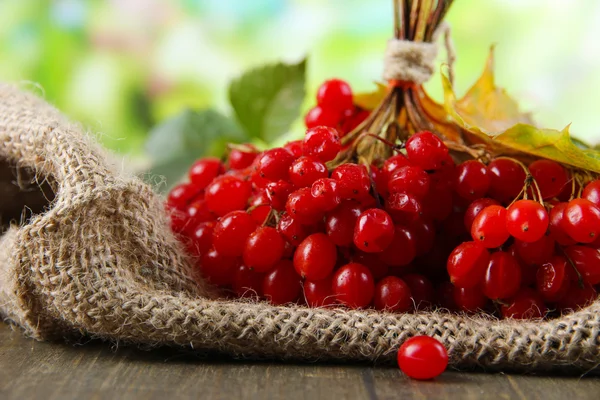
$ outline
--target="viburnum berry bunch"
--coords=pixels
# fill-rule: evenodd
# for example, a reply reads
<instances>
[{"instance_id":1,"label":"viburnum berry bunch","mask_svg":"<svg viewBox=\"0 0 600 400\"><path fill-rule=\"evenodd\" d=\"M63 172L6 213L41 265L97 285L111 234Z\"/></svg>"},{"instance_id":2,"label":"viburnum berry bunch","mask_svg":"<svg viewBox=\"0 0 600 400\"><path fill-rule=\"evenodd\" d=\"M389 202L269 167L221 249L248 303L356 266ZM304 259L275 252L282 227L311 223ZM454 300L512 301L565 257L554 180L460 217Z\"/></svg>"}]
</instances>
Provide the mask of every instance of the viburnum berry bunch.
<instances>
[{"instance_id":1,"label":"viburnum berry bunch","mask_svg":"<svg viewBox=\"0 0 600 400\"><path fill-rule=\"evenodd\" d=\"M550 160L540 159L528 163L509 157L465 157L471 153L456 153L457 146L449 146L435 132L421 131L393 143L384 141L392 155L386 158L348 157L366 134L356 135L357 129L370 115L354 105L351 87L340 79L331 79L318 88L317 104L305 117L307 129L304 139L261 152L251 145L233 145L225 159L203 158L190 167L188 181L173 188L166 201L173 231L179 235L204 277L231 296L265 299L274 304L298 303L313 307L373 308L388 312L405 312L439 308L470 313L483 312L509 318L541 318L586 306L597 297L600 274L600 181Z\"/></svg>"}]
</instances>

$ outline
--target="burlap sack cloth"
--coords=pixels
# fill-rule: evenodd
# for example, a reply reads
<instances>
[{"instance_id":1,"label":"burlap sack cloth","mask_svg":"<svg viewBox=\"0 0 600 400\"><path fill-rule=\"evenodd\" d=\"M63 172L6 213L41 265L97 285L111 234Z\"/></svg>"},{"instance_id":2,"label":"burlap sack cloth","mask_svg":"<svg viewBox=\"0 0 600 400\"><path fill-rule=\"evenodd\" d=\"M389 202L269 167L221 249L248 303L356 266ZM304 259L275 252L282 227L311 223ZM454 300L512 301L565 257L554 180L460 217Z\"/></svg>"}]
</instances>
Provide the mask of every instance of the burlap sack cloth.
<instances>
[{"instance_id":1,"label":"burlap sack cloth","mask_svg":"<svg viewBox=\"0 0 600 400\"><path fill-rule=\"evenodd\" d=\"M170 233L159 196L138 179L125 174L109 162L99 147L77 126L66 121L59 112L39 98L9 85L0 85L0 156L1 176L10 176L12 180L2 182L4 193L0 199L0 212L15 208L15 200L41 198L39 189L23 188L27 195L6 194L20 181L26 180L28 170L33 171L38 185L45 187L45 197L51 200L43 210L18 227L13 225L0 239L0 313L6 321L21 327L26 334L37 339L53 339L82 335L147 345L174 345L197 349L209 349L237 356L302 360L393 361L398 343L415 334L431 335L442 341L449 350L452 366L532 371L554 369L581 371L594 367L599 361L600 303L561 319L542 322L499 321L489 318L450 315L446 313L392 314L364 311L276 307L266 304L210 299L179 244Z\"/></svg>"}]
</instances>

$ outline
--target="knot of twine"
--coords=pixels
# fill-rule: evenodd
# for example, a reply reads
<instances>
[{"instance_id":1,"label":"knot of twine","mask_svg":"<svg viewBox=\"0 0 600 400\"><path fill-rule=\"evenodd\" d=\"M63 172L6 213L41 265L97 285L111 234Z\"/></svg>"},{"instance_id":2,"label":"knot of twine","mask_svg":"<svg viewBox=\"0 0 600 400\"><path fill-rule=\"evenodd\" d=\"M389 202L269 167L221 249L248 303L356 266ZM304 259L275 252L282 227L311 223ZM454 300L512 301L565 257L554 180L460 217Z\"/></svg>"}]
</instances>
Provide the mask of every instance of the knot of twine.
<instances>
[{"instance_id":1,"label":"knot of twine","mask_svg":"<svg viewBox=\"0 0 600 400\"><path fill-rule=\"evenodd\" d=\"M427 42L417 42L406 40L393 39L389 40L385 53L383 77L387 82L393 80L414 83L420 85L429 80L435 70L435 62L438 52L438 46L437 41L441 34L444 36L444 45L447 55L447 60L450 82L453 83L454 74L453 71L453 65L456 58L454 46L450 34L450 26L444 21L436 30L433 35L431 43Z\"/></svg>"}]
</instances>

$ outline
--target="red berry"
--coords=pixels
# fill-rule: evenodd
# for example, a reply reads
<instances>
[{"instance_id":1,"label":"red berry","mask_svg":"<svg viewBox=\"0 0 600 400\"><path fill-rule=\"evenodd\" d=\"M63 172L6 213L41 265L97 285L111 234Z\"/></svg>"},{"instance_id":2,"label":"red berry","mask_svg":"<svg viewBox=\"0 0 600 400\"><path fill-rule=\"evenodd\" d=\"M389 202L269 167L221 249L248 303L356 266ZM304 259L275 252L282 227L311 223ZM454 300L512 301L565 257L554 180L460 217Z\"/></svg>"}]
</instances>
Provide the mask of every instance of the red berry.
<instances>
[{"instance_id":1,"label":"red berry","mask_svg":"<svg viewBox=\"0 0 600 400\"><path fill-rule=\"evenodd\" d=\"M350 261L361 264L367 267L371 271L374 281L378 281L389 275L389 266L381 261L377 254L372 253L368 253L357 251L352 257Z\"/></svg>"},{"instance_id":2,"label":"red berry","mask_svg":"<svg viewBox=\"0 0 600 400\"><path fill-rule=\"evenodd\" d=\"M593 203L600 208L600 180L594 180L585 186L581 197Z\"/></svg>"},{"instance_id":3,"label":"red berry","mask_svg":"<svg viewBox=\"0 0 600 400\"><path fill-rule=\"evenodd\" d=\"M295 157L293 158L298 158L302 156L303 154L303 141L301 140L294 140L296 141L291 141L285 144L284 147L287 150Z\"/></svg>"},{"instance_id":4,"label":"red berry","mask_svg":"<svg viewBox=\"0 0 600 400\"><path fill-rule=\"evenodd\" d=\"M239 258L233 257L227 257L213 248L201 256L200 267L203 276L213 284L221 286L229 285L232 281L234 271L239 264Z\"/></svg>"},{"instance_id":5,"label":"red berry","mask_svg":"<svg viewBox=\"0 0 600 400\"><path fill-rule=\"evenodd\" d=\"M185 184L180 184L172 188L168 194L166 204L169 208L181 210L185 210L188 205L202 192L202 189L195 185L188 183L183 183Z\"/></svg>"},{"instance_id":6,"label":"red berry","mask_svg":"<svg viewBox=\"0 0 600 400\"><path fill-rule=\"evenodd\" d=\"M357 248L365 252L372 253L377 253L382 251L388 247L394 236L394 226L391 217L382 209L372 208L365 211L358 217L354 231L354 243Z\"/></svg>"},{"instance_id":7,"label":"red berry","mask_svg":"<svg viewBox=\"0 0 600 400\"><path fill-rule=\"evenodd\" d=\"M486 194L491 184L491 180L489 172L486 166L482 163L476 160L468 160L459 165L456 170L455 190L460 196L471 201L481 198Z\"/></svg>"},{"instance_id":8,"label":"red berry","mask_svg":"<svg viewBox=\"0 0 600 400\"><path fill-rule=\"evenodd\" d=\"M259 273L248 267L242 264L234 270L232 281L232 288L238 297L251 298L259 298L263 296L262 290L264 275L263 273Z\"/></svg>"},{"instance_id":9,"label":"red berry","mask_svg":"<svg viewBox=\"0 0 600 400\"><path fill-rule=\"evenodd\" d=\"M198 224L189 237L190 239L190 249L193 254L201 256L210 250L212 246L213 242L213 234L216 223L215 221L209 221Z\"/></svg>"},{"instance_id":10,"label":"red berry","mask_svg":"<svg viewBox=\"0 0 600 400\"><path fill-rule=\"evenodd\" d=\"M270 202L271 207L276 210L281 211L285 209L285 206L289 196L294 190L294 186L288 182L283 180L280 180L275 182L271 182L266 185L266 195Z\"/></svg>"},{"instance_id":11,"label":"red berry","mask_svg":"<svg viewBox=\"0 0 600 400\"><path fill-rule=\"evenodd\" d=\"M537 290L544 299L549 302L555 302L561 299L570 289L571 283L567 273L567 260L561 256L554 256L538 268L536 275L536 284Z\"/></svg>"},{"instance_id":12,"label":"red berry","mask_svg":"<svg viewBox=\"0 0 600 400\"><path fill-rule=\"evenodd\" d=\"M423 213L421 202L413 195L408 193L394 193L389 196L386 202L385 207L395 223L408 223L419 219Z\"/></svg>"},{"instance_id":13,"label":"red berry","mask_svg":"<svg viewBox=\"0 0 600 400\"><path fill-rule=\"evenodd\" d=\"M264 226L258 228L248 237L243 250L243 258L245 265L259 272L265 272L272 268L283 256L285 245L284 240L276 229L271 227Z\"/></svg>"},{"instance_id":14,"label":"red berry","mask_svg":"<svg viewBox=\"0 0 600 400\"><path fill-rule=\"evenodd\" d=\"M553 256L555 248L555 241L550 235L544 235L542 238L534 242L524 242L517 239L514 244L516 252L521 260L530 265L540 265L548 261Z\"/></svg>"},{"instance_id":15,"label":"red berry","mask_svg":"<svg viewBox=\"0 0 600 400\"><path fill-rule=\"evenodd\" d=\"M333 270L335 266L337 258L337 249L334 243L324 233L316 233L309 236L302 241L296 250L293 261L295 269L300 276L309 280L318 280L326 278Z\"/></svg>"},{"instance_id":16,"label":"red berry","mask_svg":"<svg viewBox=\"0 0 600 400\"><path fill-rule=\"evenodd\" d=\"M341 200L338 194L337 181L327 178L322 178L316 180L311 187L311 194L316 201L320 209L326 211L330 211L337 207L340 204Z\"/></svg>"},{"instance_id":17,"label":"red berry","mask_svg":"<svg viewBox=\"0 0 600 400\"><path fill-rule=\"evenodd\" d=\"M521 283L521 268L515 258L508 253L501 251L491 254L489 263L486 270L483 282L483 292L487 298L494 300L511 298L519 290Z\"/></svg>"},{"instance_id":18,"label":"red berry","mask_svg":"<svg viewBox=\"0 0 600 400\"><path fill-rule=\"evenodd\" d=\"M506 226L506 220L507 212L504 207L497 205L491 205L481 211L474 220L471 229L471 235L474 241L478 242L486 248L494 248L502 246L509 238L510 236Z\"/></svg>"},{"instance_id":19,"label":"red berry","mask_svg":"<svg viewBox=\"0 0 600 400\"><path fill-rule=\"evenodd\" d=\"M334 159L341 149L341 144L338 132L335 128L324 126L319 126L308 129L303 141L303 154L306 156L310 156L322 162L327 162Z\"/></svg>"},{"instance_id":20,"label":"red berry","mask_svg":"<svg viewBox=\"0 0 600 400\"><path fill-rule=\"evenodd\" d=\"M353 243L355 225L358 218L362 212L361 204L351 200L342 202L337 208L327 214L325 218L326 230L328 236L333 243L338 246L348 246Z\"/></svg>"},{"instance_id":21,"label":"red berry","mask_svg":"<svg viewBox=\"0 0 600 400\"><path fill-rule=\"evenodd\" d=\"M332 275L324 279L316 281L304 281L304 294L307 304L311 307L327 307L335 304L335 300L332 289Z\"/></svg>"},{"instance_id":22,"label":"red berry","mask_svg":"<svg viewBox=\"0 0 600 400\"><path fill-rule=\"evenodd\" d=\"M436 298L437 302L440 307L450 311L455 311L459 309L454 299L454 292L456 288L449 282L442 282L436 289Z\"/></svg>"},{"instance_id":23,"label":"red berry","mask_svg":"<svg viewBox=\"0 0 600 400\"><path fill-rule=\"evenodd\" d=\"M398 352L398 364L403 373L411 378L419 380L427 380L435 378L444 372L448 364L448 355L444 346L436 339L426 336L415 336L405 341L401 346Z\"/></svg>"},{"instance_id":24,"label":"red berry","mask_svg":"<svg viewBox=\"0 0 600 400\"><path fill-rule=\"evenodd\" d=\"M233 147L230 151L228 158L228 164L230 169L235 170L242 170L252 165L259 154L254 145L250 144L244 144L244 145Z\"/></svg>"},{"instance_id":25,"label":"red berry","mask_svg":"<svg viewBox=\"0 0 600 400\"><path fill-rule=\"evenodd\" d=\"M591 243L599 237L600 231L600 208L588 200L584 199L574 199L569 202L564 210L562 227L571 238L580 243Z\"/></svg>"},{"instance_id":26,"label":"red berry","mask_svg":"<svg viewBox=\"0 0 600 400\"><path fill-rule=\"evenodd\" d=\"M491 197L501 202L512 202L519 194L525 185L526 174L522 167L516 162L512 160L504 158L494 159L488 166L488 169L490 173L491 183L489 192Z\"/></svg>"},{"instance_id":27,"label":"red berry","mask_svg":"<svg viewBox=\"0 0 600 400\"><path fill-rule=\"evenodd\" d=\"M469 313L479 312L485 308L487 300L480 287L479 286L468 288L454 287L453 298L454 302L459 310Z\"/></svg>"},{"instance_id":28,"label":"red berry","mask_svg":"<svg viewBox=\"0 0 600 400\"><path fill-rule=\"evenodd\" d=\"M540 239L546 233L549 223L549 217L544 206L537 202L530 200L519 200L514 203L508 208L506 224L509 233L517 239L526 242L534 242Z\"/></svg>"},{"instance_id":29,"label":"red berry","mask_svg":"<svg viewBox=\"0 0 600 400\"><path fill-rule=\"evenodd\" d=\"M224 166L218 158L208 157L196 161L189 170L189 176L191 183L201 190L207 187L216 177L224 172Z\"/></svg>"},{"instance_id":30,"label":"red berry","mask_svg":"<svg viewBox=\"0 0 600 400\"><path fill-rule=\"evenodd\" d=\"M565 220L564 212L567 206L567 203L562 202L557 204L550 210L549 219L549 229L551 236L555 239L558 244L565 246L571 245L576 243L567 233L563 225Z\"/></svg>"},{"instance_id":31,"label":"red berry","mask_svg":"<svg viewBox=\"0 0 600 400\"><path fill-rule=\"evenodd\" d=\"M529 171L537 183L541 192L543 199L549 199L555 197L560 194L563 188L567 183L569 177L566 170L558 163L551 160L542 159L534 162L529 165Z\"/></svg>"},{"instance_id":32,"label":"red berry","mask_svg":"<svg viewBox=\"0 0 600 400\"><path fill-rule=\"evenodd\" d=\"M367 169L362 165L348 163L338 166L332 173L331 178L338 182L338 193L342 199L359 199L368 195L370 190L371 182Z\"/></svg>"},{"instance_id":33,"label":"red berry","mask_svg":"<svg viewBox=\"0 0 600 400\"><path fill-rule=\"evenodd\" d=\"M476 286L482 281L487 266L489 262L490 255L486 248L476 242L464 242L453 250L448 259L447 268L451 281L455 286L469 288Z\"/></svg>"},{"instance_id":34,"label":"red berry","mask_svg":"<svg viewBox=\"0 0 600 400\"><path fill-rule=\"evenodd\" d=\"M434 134L428 131L422 131L411 136L407 141L405 145L407 156L410 162L426 170L434 170L443 167L448 155L448 149L444 143Z\"/></svg>"},{"instance_id":35,"label":"red berry","mask_svg":"<svg viewBox=\"0 0 600 400\"><path fill-rule=\"evenodd\" d=\"M343 118L343 114L338 111L317 105L308 111L304 118L305 125L307 129L309 129L321 126L329 127L334 128L338 126Z\"/></svg>"},{"instance_id":36,"label":"red berry","mask_svg":"<svg viewBox=\"0 0 600 400\"><path fill-rule=\"evenodd\" d=\"M284 148L274 148L264 152L258 159L257 170L258 174L263 178L269 181L288 180L288 172L291 165L294 161L294 157L291 152Z\"/></svg>"},{"instance_id":37,"label":"red berry","mask_svg":"<svg viewBox=\"0 0 600 400\"><path fill-rule=\"evenodd\" d=\"M408 223L408 229L413 233L416 243L416 255L420 256L425 254L432 250L435 240L435 227L432 223L422 219L421 219Z\"/></svg>"},{"instance_id":38,"label":"red berry","mask_svg":"<svg viewBox=\"0 0 600 400\"><path fill-rule=\"evenodd\" d=\"M575 311L588 306L596 300L598 296L596 289L587 283L582 287L576 284L571 284L569 289L563 297L558 301L557 305L561 311L565 312L568 311Z\"/></svg>"},{"instance_id":39,"label":"red berry","mask_svg":"<svg viewBox=\"0 0 600 400\"><path fill-rule=\"evenodd\" d=\"M435 221L444 221L453 212L453 197L450 189L437 186L430 187L428 194L421 200L422 210L422 214Z\"/></svg>"},{"instance_id":40,"label":"red berry","mask_svg":"<svg viewBox=\"0 0 600 400\"><path fill-rule=\"evenodd\" d=\"M270 201L267 194L264 190L262 190L250 199L250 207L247 211L249 215L251 215L254 221L258 224L263 224L271 212L273 208L269 205Z\"/></svg>"},{"instance_id":41,"label":"red berry","mask_svg":"<svg viewBox=\"0 0 600 400\"><path fill-rule=\"evenodd\" d=\"M594 285L600 284L600 252L596 249L588 247L575 245L576 246L569 246L564 249L565 254L573 263L578 272L581 274L585 282Z\"/></svg>"},{"instance_id":42,"label":"red berry","mask_svg":"<svg viewBox=\"0 0 600 400\"><path fill-rule=\"evenodd\" d=\"M307 225L313 224L319 221L323 217L324 211L319 208L318 201L312 196L310 188L301 188L290 194L287 200L286 207L286 212L296 220L301 223Z\"/></svg>"},{"instance_id":43,"label":"red berry","mask_svg":"<svg viewBox=\"0 0 600 400\"><path fill-rule=\"evenodd\" d=\"M328 177L328 171L325 164L310 157L301 157L294 161L290 167L289 174L289 178L294 185L299 188L304 187L310 187L317 179L326 178Z\"/></svg>"},{"instance_id":44,"label":"red berry","mask_svg":"<svg viewBox=\"0 0 600 400\"><path fill-rule=\"evenodd\" d=\"M188 206L186 210L186 217L187 221L186 228L185 230L190 235L199 223L215 220L216 216L208 209L208 205L204 199L197 199Z\"/></svg>"},{"instance_id":45,"label":"red berry","mask_svg":"<svg viewBox=\"0 0 600 400\"><path fill-rule=\"evenodd\" d=\"M246 209L247 203L251 195L252 187L249 181L245 181L233 176L224 175L214 180L207 187L205 193L205 199L209 210L220 216L222 216L232 211Z\"/></svg>"},{"instance_id":46,"label":"red berry","mask_svg":"<svg viewBox=\"0 0 600 400\"><path fill-rule=\"evenodd\" d=\"M387 159L386 159L381 170L382 172L383 178L386 183L390 180L394 173L401 168L407 166L411 165L408 159L402 154L397 154Z\"/></svg>"},{"instance_id":47,"label":"red berry","mask_svg":"<svg viewBox=\"0 0 600 400\"><path fill-rule=\"evenodd\" d=\"M331 79L324 82L319 88L317 94L317 104L323 107L342 112L353 109L354 108L352 91L350 85L345 81L338 79Z\"/></svg>"},{"instance_id":48,"label":"red berry","mask_svg":"<svg viewBox=\"0 0 600 400\"><path fill-rule=\"evenodd\" d=\"M401 279L393 276L389 276L379 281L375 287L374 302L375 309L396 312L408 312L412 307L411 293L409 286Z\"/></svg>"},{"instance_id":49,"label":"red berry","mask_svg":"<svg viewBox=\"0 0 600 400\"><path fill-rule=\"evenodd\" d=\"M505 305L501 306L501 311L504 318L523 319L539 319L545 316L547 309L541 296L531 288L523 288Z\"/></svg>"},{"instance_id":50,"label":"red berry","mask_svg":"<svg viewBox=\"0 0 600 400\"><path fill-rule=\"evenodd\" d=\"M411 193L418 199L423 199L428 192L430 184L428 175L422 168L415 166L406 166L395 171L388 183L388 189L389 193Z\"/></svg>"},{"instance_id":51,"label":"red berry","mask_svg":"<svg viewBox=\"0 0 600 400\"><path fill-rule=\"evenodd\" d=\"M416 256L417 250L417 242L414 234L411 230L399 225L394 228L392 240L388 247L379 255L380 260L391 266L405 266L410 264Z\"/></svg>"},{"instance_id":52,"label":"red berry","mask_svg":"<svg viewBox=\"0 0 600 400\"><path fill-rule=\"evenodd\" d=\"M234 211L223 216L215 226L213 237L213 244L215 249L224 256L233 257L238 257L242 255L248 237L256 228L257 224L249 214L244 211Z\"/></svg>"},{"instance_id":53,"label":"red berry","mask_svg":"<svg viewBox=\"0 0 600 400\"><path fill-rule=\"evenodd\" d=\"M466 228L468 232L471 232L473 222L480 212L487 207L493 205L500 205L496 200L489 198L482 198L473 201L469 206L465 212L464 219L464 223Z\"/></svg>"},{"instance_id":54,"label":"red berry","mask_svg":"<svg viewBox=\"0 0 600 400\"><path fill-rule=\"evenodd\" d=\"M410 287L412 302L416 310L425 309L431 306L435 298L434 288L430 280L424 276L416 273L402 275L401 279Z\"/></svg>"},{"instance_id":55,"label":"red berry","mask_svg":"<svg viewBox=\"0 0 600 400\"><path fill-rule=\"evenodd\" d=\"M277 228L280 233L287 241L289 243L295 246L299 245L310 233L308 227L300 223L296 220L292 218L289 214L283 214L279 220Z\"/></svg>"},{"instance_id":56,"label":"red berry","mask_svg":"<svg viewBox=\"0 0 600 400\"><path fill-rule=\"evenodd\" d=\"M373 299L375 287L372 275L368 268L363 265L356 263L350 263L341 267L335 272L332 283L332 288L335 296L338 303L345 305L352 308L363 308L368 306Z\"/></svg>"},{"instance_id":57,"label":"red berry","mask_svg":"<svg viewBox=\"0 0 600 400\"><path fill-rule=\"evenodd\" d=\"M263 285L263 293L266 299L270 301L272 304L279 305L295 302L299 297L301 290L301 280L300 278L294 269L292 262L289 260L280 260L273 268L273 269L264 276Z\"/></svg>"}]
</instances>

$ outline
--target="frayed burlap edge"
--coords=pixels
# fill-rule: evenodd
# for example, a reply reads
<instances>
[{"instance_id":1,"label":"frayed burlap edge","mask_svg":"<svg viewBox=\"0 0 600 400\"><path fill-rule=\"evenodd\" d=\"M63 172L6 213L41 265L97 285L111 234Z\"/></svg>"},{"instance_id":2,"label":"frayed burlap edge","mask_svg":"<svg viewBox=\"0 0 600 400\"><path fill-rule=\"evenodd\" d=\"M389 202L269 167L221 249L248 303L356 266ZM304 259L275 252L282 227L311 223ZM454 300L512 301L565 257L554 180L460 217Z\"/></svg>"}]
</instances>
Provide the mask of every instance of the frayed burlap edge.
<instances>
[{"instance_id":1,"label":"frayed burlap edge","mask_svg":"<svg viewBox=\"0 0 600 400\"><path fill-rule=\"evenodd\" d=\"M441 312L413 314L392 314L364 311L276 307L265 304L210 299L206 288L195 275L178 243L170 233L160 200L151 189L136 178L126 176L112 168L99 148L75 125L70 124L53 108L37 97L7 85L0 85L0 158L34 169L40 177L51 176L56 184L56 197L45 212L34 217L24 226L11 228L0 240L0 315L37 339L49 339L82 334L111 340L149 345L173 345L224 352L235 356L303 360L392 361L398 344L412 335L423 334L438 337L448 348L453 366L459 368L475 367L529 371L557 369L580 371L595 367L599 361L600 304L596 303L583 310L556 320L539 322L500 321L482 317L457 316Z\"/></svg>"}]
</instances>

